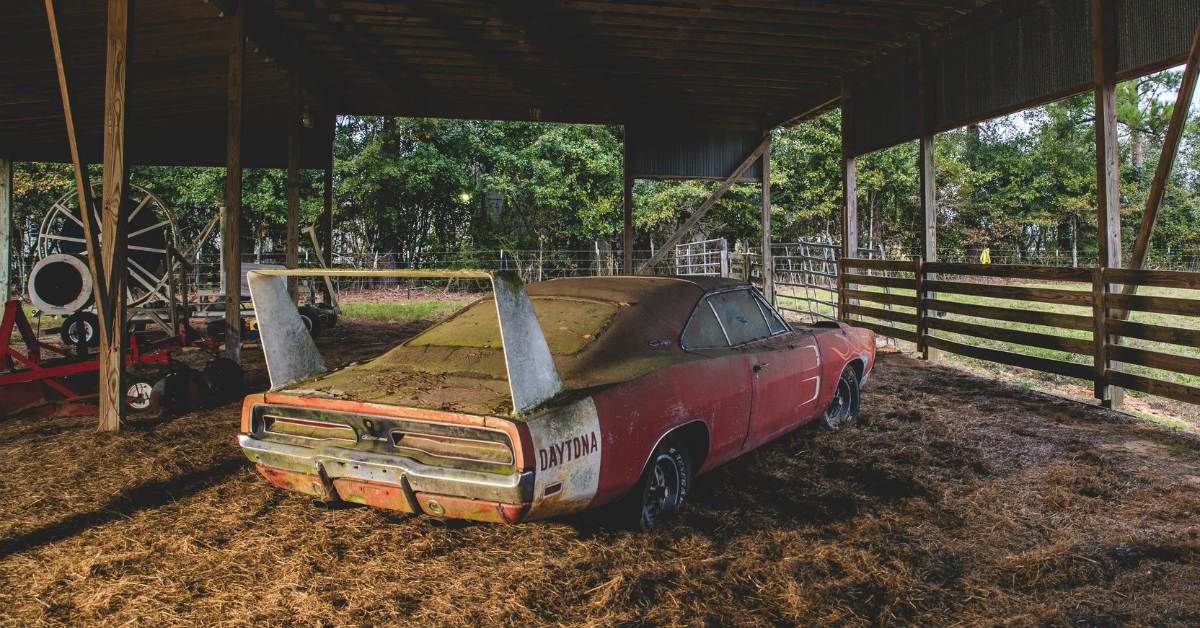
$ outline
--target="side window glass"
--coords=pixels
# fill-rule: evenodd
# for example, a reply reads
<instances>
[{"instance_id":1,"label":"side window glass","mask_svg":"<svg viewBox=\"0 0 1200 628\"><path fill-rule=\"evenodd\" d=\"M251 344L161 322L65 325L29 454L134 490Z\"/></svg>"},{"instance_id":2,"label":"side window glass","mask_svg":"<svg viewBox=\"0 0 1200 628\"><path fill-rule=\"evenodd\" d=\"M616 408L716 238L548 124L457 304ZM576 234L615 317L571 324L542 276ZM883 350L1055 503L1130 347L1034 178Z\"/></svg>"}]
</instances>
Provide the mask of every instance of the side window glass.
<instances>
[{"instance_id":1,"label":"side window glass","mask_svg":"<svg viewBox=\"0 0 1200 628\"><path fill-rule=\"evenodd\" d=\"M717 313L719 320L732 345L739 345L772 335L757 301L748 290L735 290L729 292L719 293L709 297Z\"/></svg>"},{"instance_id":2,"label":"side window glass","mask_svg":"<svg viewBox=\"0 0 1200 628\"><path fill-rule=\"evenodd\" d=\"M777 312L762 299L755 297L767 323L771 335L782 333L788 329L786 325Z\"/></svg>"},{"instance_id":3,"label":"side window glass","mask_svg":"<svg viewBox=\"0 0 1200 628\"><path fill-rule=\"evenodd\" d=\"M705 298L700 302L685 329L682 336L682 345L688 349L699 349L725 347L729 346L728 340L717 319L709 298Z\"/></svg>"}]
</instances>

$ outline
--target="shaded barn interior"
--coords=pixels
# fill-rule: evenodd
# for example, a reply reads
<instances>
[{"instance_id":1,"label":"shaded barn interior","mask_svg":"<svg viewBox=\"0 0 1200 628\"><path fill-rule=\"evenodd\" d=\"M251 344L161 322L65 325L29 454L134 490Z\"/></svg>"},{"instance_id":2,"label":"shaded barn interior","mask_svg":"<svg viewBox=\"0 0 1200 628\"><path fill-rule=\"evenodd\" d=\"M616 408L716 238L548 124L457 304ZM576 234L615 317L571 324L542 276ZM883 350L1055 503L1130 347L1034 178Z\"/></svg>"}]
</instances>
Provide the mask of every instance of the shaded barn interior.
<instances>
[{"instance_id":1,"label":"shaded barn interior","mask_svg":"<svg viewBox=\"0 0 1200 628\"><path fill-rule=\"evenodd\" d=\"M1099 222L1107 241L1119 243L1115 163L1107 163L1116 146L1109 102L1115 81L1178 64L1188 57L1200 4L1187 0L937 0L772 2L531 0L527 2L332 0L53 0L8 6L0 30L0 169L11 172L11 161L50 160L105 164L105 195L124 197L127 164L225 165L229 170L222 241L238 244L242 167L326 168L325 238L332 229L330 150L335 114L372 114L621 124L627 129L624 272L633 272L630 180L640 177L694 177L724 180L725 185L689 216L675 236L681 239L734 180L757 180L763 183L763 289L770 296L769 131L840 105L843 112L844 197L842 257L856 256L855 156L916 138L922 141L923 259L938 259L933 211L932 136L947 129L1090 89L1097 91ZM113 289L99 315L114 337L101 336L102 360L116 383L120 366L105 347L121 346L121 326L110 323L124 309L123 292ZM96 244L97 275L111 274L124 257L126 242L118 236ZM229 357L239 359L236 303L227 309ZM296 201L289 203L288 264L296 263ZM226 280L236 283L241 262L239 251L225 247ZM101 416L118 417L120 402L102 391ZM1122 267L1120 253L1109 248L1096 263L1099 268ZM104 219L119 222L123 203L105 200ZM10 211L8 199L0 199L0 214Z\"/></svg>"}]
</instances>

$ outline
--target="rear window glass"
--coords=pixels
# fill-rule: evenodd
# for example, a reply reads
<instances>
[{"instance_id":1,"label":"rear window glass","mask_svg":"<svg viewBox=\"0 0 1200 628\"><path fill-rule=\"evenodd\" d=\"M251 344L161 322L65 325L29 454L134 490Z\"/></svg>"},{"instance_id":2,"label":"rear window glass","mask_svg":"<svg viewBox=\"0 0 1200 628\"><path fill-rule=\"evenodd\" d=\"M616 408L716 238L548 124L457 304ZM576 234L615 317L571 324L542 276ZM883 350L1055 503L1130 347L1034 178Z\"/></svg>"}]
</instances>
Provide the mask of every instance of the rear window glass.
<instances>
[{"instance_id":1,"label":"rear window glass","mask_svg":"<svg viewBox=\"0 0 1200 628\"><path fill-rule=\"evenodd\" d=\"M728 347L729 344L712 308L707 299L699 304L682 335L682 345L689 349L700 349L722 347Z\"/></svg>"},{"instance_id":2,"label":"rear window glass","mask_svg":"<svg viewBox=\"0 0 1200 628\"><path fill-rule=\"evenodd\" d=\"M746 290L729 291L708 296L732 345L739 345L772 335L765 318L754 297Z\"/></svg>"},{"instance_id":3,"label":"rear window glass","mask_svg":"<svg viewBox=\"0 0 1200 628\"><path fill-rule=\"evenodd\" d=\"M531 301L552 354L569 355L580 351L601 334L618 310L617 305L605 302L547 297L532 297ZM421 334L409 342L407 346L439 346L485 348L502 348L495 302L489 298L471 305L453 317Z\"/></svg>"}]
</instances>

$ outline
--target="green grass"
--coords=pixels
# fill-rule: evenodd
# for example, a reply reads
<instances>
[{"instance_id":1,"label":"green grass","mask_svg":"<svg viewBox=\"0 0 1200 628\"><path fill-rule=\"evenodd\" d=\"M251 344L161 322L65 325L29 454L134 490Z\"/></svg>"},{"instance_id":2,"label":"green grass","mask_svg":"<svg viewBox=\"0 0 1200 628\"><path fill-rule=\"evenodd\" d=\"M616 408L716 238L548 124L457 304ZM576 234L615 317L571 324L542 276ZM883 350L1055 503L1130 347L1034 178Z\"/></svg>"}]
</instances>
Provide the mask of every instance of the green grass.
<instances>
[{"instance_id":1,"label":"green grass","mask_svg":"<svg viewBox=\"0 0 1200 628\"><path fill-rule=\"evenodd\" d=\"M464 304L450 301L428 300L426 301L404 302L341 302L342 317L352 319L363 319L392 322L433 319L447 315Z\"/></svg>"}]
</instances>

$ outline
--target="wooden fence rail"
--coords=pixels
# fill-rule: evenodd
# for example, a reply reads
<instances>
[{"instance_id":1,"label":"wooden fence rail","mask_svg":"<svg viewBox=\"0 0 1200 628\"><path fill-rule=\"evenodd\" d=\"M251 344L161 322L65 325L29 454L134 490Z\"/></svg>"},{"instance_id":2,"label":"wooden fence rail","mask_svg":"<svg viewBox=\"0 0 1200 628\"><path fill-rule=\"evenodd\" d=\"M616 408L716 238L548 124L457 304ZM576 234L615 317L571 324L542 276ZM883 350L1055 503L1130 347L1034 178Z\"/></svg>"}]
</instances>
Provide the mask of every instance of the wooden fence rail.
<instances>
[{"instance_id":1,"label":"wooden fence rail","mask_svg":"<svg viewBox=\"0 0 1200 628\"><path fill-rule=\"evenodd\" d=\"M1169 271L939 263L845 258L838 261L838 315L841 320L874 330L877 334L914 343L922 352L933 349L998 363L1092 381L1099 398L1110 385L1200 405L1200 387L1169 380L1166 374L1148 374L1147 369L1200 378L1200 357L1185 354L1184 349L1200 349L1200 298L1122 294L1123 286L1170 288L1200 291L1200 273ZM1129 321L1128 317L1139 313L1195 318L1194 328ZM972 342L980 340L1015 346L1015 350L981 346ZM1010 285L1010 280L1025 280L1044 285ZM1033 329L1007 326L1003 323L1037 326ZM1154 346L1130 346L1126 339L1137 340L1137 344ZM1041 350L1038 356L1020 349Z\"/></svg>"}]
</instances>

